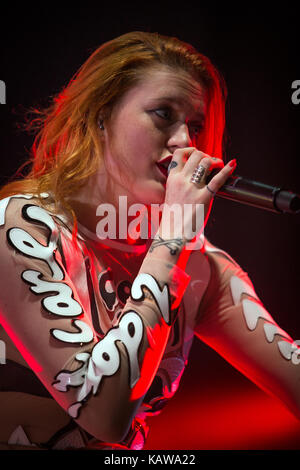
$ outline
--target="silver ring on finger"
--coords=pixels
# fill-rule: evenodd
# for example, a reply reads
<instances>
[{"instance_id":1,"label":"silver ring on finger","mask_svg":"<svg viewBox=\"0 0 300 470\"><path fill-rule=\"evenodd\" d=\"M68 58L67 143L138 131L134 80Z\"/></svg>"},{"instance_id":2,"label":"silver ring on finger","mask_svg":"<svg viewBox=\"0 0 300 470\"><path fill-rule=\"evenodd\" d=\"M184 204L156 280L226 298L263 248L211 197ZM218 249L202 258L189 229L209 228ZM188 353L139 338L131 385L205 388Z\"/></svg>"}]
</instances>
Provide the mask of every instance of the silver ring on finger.
<instances>
[{"instance_id":1,"label":"silver ring on finger","mask_svg":"<svg viewBox=\"0 0 300 470\"><path fill-rule=\"evenodd\" d=\"M205 173L206 169L203 165L199 164L195 169L190 179L191 184L192 183L199 184L201 181Z\"/></svg>"}]
</instances>

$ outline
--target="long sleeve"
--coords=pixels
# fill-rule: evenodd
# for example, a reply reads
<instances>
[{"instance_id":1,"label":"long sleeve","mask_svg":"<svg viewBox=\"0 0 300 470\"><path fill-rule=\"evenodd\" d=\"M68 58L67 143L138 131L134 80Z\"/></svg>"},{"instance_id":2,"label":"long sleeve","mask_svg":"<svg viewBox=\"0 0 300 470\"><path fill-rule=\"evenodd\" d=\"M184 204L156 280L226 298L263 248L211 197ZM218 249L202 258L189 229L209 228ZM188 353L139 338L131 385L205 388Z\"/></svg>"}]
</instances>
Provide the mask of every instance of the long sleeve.
<instances>
[{"instance_id":1,"label":"long sleeve","mask_svg":"<svg viewBox=\"0 0 300 470\"><path fill-rule=\"evenodd\" d=\"M163 247L154 254L147 254L140 271L133 283L130 296L117 323L106 328L104 336L99 340L94 332L92 322L83 305L78 290L64 264L58 243L59 237L59 226L51 214L30 200L19 197L2 202L0 237L0 255L6 271L2 271L0 305L0 322L30 367L60 406L83 428L101 441L119 442L125 436L139 406L153 379L166 345L179 302L189 281L189 276L176 265L176 260Z\"/></svg>"},{"instance_id":2,"label":"long sleeve","mask_svg":"<svg viewBox=\"0 0 300 470\"><path fill-rule=\"evenodd\" d=\"M211 278L206 293L202 300L198 314L196 333L199 338L215 350L231 364L266 392L280 399L295 416L300 417L300 354L300 349L287 332L282 329L266 309L256 293L253 285L247 273L230 257L225 253L219 250L209 249L207 254L211 269Z\"/></svg>"}]
</instances>

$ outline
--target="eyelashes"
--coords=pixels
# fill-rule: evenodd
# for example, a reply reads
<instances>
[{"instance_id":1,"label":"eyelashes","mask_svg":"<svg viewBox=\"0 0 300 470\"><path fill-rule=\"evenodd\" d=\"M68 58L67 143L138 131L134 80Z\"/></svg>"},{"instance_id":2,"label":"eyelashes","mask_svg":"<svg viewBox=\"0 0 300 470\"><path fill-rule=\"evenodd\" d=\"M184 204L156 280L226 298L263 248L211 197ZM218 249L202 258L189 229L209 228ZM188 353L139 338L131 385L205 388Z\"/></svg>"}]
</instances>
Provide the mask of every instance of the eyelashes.
<instances>
[{"instance_id":1,"label":"eyelashes","mask_svg":"<svg viewBox=\"0 0 300 470\"><path fill-rule=\"evenodd\" d=\"M165 107L163 108L159 108L152 111L158 116L158 117L167 121L172 121L172 117L173 117L171 108Z\"/></svg>"}]
</instances>

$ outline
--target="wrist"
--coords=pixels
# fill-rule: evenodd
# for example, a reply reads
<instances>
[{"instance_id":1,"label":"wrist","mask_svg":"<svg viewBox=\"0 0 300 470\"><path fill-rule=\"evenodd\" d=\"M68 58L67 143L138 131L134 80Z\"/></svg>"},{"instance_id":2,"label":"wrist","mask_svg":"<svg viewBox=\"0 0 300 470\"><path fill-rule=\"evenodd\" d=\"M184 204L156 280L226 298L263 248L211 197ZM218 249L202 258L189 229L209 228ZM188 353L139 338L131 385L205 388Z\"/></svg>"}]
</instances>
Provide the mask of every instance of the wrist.
<instances>
[{"instance_id":1,"label":"wrist","mask_svg":"<svg viewBox=\"0 0 300 470\"><path fill-rule=\"evenodd\" d=\"M185 270L186 264L191 253L191 252L185 248L189 248L189 243L186 239L182 237L172 238L171 237L165 238L162 236L160 231L158 230L153 240L148 252L147 257L148 260L155 259L160 259L164 262L171 266L177 265L180 269Z\"/></svg>"},{"instance_id":2,"label":"wrist","mask_svg":"<svg viewBox=\"0 0 300 470\"><path fill-rule=\"evenodd\" d=\"M171 257L177 257L183 250L187 241L181 236L173 236L164 233L159 229L155 236L149 249L150 254L155 251L157 253L158 251L163 253L167 251Z\"/></svg>"}]
</instances>

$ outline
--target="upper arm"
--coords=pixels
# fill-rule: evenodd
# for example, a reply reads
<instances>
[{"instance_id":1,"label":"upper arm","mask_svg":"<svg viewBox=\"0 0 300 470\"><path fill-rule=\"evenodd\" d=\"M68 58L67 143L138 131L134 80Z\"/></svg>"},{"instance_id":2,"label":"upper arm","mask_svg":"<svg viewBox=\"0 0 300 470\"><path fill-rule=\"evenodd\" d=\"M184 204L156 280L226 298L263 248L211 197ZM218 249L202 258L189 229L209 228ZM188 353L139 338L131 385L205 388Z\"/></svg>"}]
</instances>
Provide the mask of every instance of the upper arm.
<instances>
[{"instance_id":1,"label":"upper arm","mask_svg":"<svg viewBox=\"0 0 300 470\"><path fill-rule=\"evenodd\" d=\"M211 254L212 277L206 294L200 306L196 335L203 341L215 350L231 364L264 390L281 399L295 415L300 416L299 380L300 376L299 361L300 350L288 333L281 328L266 309L256 293L249 277L237 264L219 254Z\"/></svg>"},{"instance_id":2,"label":"upper arm","mask_svg":"<svg viewBox=\"0 0 300 470\"><path fill-rule=\"evenodd\" d=\"M210 265L211 274L208 286L199 307L197 321L196 332L200 335L203 330L207 329L212 322L216 322L223 316L224 321L224 313L235 306L240 305L244 299L248 298L262 305L262 304L247 273L229 256L224 252L216 251L207 253L207 257Z\"/></svg>"},{"instance_id":3,"label":"upper arm","mask_svg":"<svg viewBox=\"0 0 300 470\"><path fill-rule=\"evenodd\" d=\"M89 407L84 408L82 414L78 414L78 394L79 386L90 386L86 380L87 364L97 340L87 314L82 307L80 299L71 278L64 268L57 246L58 229L51 215L39 207L20 199L10 202L6 211L4 224L0 229L0 254L2 263L0 309L0 320L4 328L26 361L56 401L72 416L72 405L74 418L78 418L78 422L92 434L102 440L106 440L112 437L109 429L107 411L113 409L113 397L117 394L109 383L110 397L106 390L100 398ZM127 355L121 346L119 352L121 357ZM128 415L124 421L124 426L128 425ZM126 360L123 365L126 369Z\"/></svg>"}]
</instances>

